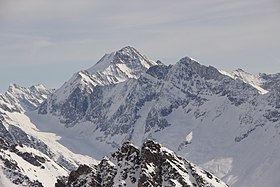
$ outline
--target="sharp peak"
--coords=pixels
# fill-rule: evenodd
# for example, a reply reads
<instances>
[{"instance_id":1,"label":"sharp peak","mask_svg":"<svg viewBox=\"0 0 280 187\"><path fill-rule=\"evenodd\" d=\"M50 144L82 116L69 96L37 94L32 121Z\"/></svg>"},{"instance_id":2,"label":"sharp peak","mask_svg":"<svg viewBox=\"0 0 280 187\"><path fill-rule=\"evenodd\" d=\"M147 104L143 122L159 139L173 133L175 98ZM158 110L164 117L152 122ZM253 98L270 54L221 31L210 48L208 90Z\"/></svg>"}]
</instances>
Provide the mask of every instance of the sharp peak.
<instances>
[{"instance_id":1,"label":"sharp peak","mask_svg":"<svg viewBox=\"0 0 280 187\"><path fill-rule=\"evenodd\" d=\"M179 64L184 64L188 65L192 67L201 67L205 68L218 69L215 67L210 65L206 65L202 64L193 58L187 56L182 58L176 63Z\"/></svg>"},{"instance_id":2,"label":"sharp peak","mask_svg":"<svg viewBox=\"0 0 280 187\"><path fill-rule=\"evenodd\" d=\"M130 46L126 46L124 47L123 47L119 50L117 51L137 51L134 47Z\"/></svg>"},{"instance_id":3,"label":"sharp peak","mask_svg":"<svg viewBox=\"0 0 280 187\"><path fill-rule=\"evenodd\" d=\"M145 55L143 55L134 48L130 46L126 46L117 51L105 54L98 62L88 69L86 71L90 74L91 74L102 71L109 67L114 66L118 64L125 64L131 66L130 68L132 68L138 65L143 67L147 69L150 67L154 65L158 65L157 63L153 61L148 59Z\"/></svg>"},{"instance_id":4,"label":"sharp peak","mask_svg":"<svg viewBox=\"0 0 280 187\"><path fill-rule=\"evenodd\" d=\"M190 56L186 56L182 58L181 58L178 63L190 64L190 65L194 64L197 65L201 65L198 61L193 58L189 57Z\"/></svg>"},{"instance_id":5,"label":"sharp peak","mask_svg":"<svg viewBox=\"0 0 280 187\"><path fill-rule=\"evenodd\" d=\"M136 146L132 143L130 141L127 141L123 142L121 147L132 147L130 146L135 147L137 148L137 146Z\"/></svg>"},{"instance_id":6,"label":"sharp peak","mask_svg":"<svg viewBox=\"0 0 280 187\"><path fill-rule=\"evenodd\" d=\"M122 48L112 52L106 53L105 54L103 57L105 56L114 55L117 53L126 53L124 52L128 53L126 52L131 53L136 53L140 54L138 50L135 48L131 46L124 46L126 47L122 47Z\"/></svg>"},{"instance_id":7,"label":"sharp peak","mask_svg":"<svg viewBox=\"0 0 280 187\"><path fill-rule=\"evenodd\" d=\"M161 147L163 146L159 143L151 139L147 139L143 144L143 147L157 146Z\"/></svg>"},{"instance_id":8,"label":"sharp peak","mask_svg":"<svg viewBox=\"0 0 280 187\"><path fill-rule=\"evenodd\" d=\"M115 51L109 53L105 53L101 59L95 64L97 64L103 61L104 59L109 58L114 58L116 55L121 54L127 53L128 54L135 54L135 53L139 56L144 57L140 52L133 47L131 46L126 46L116 51Z\"/></svg>"},{"instance_id":9,"label":"sharp peak","mask_svg":"<svg viewBox=\"0 0 280 187\"><path fill-rule=\"evenodd\" d=\"M123 54L131 56L131 55L134 56L139 56L141 58L147 58L135 48L131 46L126 46L110 54L118 55L121 54L119 55L123 55Z\"/></svg>"},{"instance_id":10,"label":"sharp peak","mask_svg":"<svg viewBox=\"0 0 280 187\"><path fill-rule=\"evenodd\" d=\"M192 61L196 62L198 61L193 58L189 56L186 56L182 58L181 57L180 61Z\"/></svg>"},{"instance_id":11,"label":"sharp peak","mask_svg":"<svg viewBox=\"0 0 280 187\"><path fill-rule=\"evenodd\" d=\"M141 147L144 148L151 148L156 146L157 147L163 147L161 144L151 139L148 139L143 142ZM137 149L138 149L138 146L135 145L129 141L125 141L121 146L121 148L133 147Z\"/></svg>"},{"instance_id":12,"label":"sharp peak","mask_svg":"<svg viewBox=\"0 0 280 187\"><path fill-rule=\"evenodd\" d=\"M198 68L213 68L217 69L215 67L211 66L207 66L200 63L196 60L190 57L186 56L186 57L180 59L176 64L180 66L181 65L183 64L189 66L187 67Z\"/></svg>"}]
</instances>

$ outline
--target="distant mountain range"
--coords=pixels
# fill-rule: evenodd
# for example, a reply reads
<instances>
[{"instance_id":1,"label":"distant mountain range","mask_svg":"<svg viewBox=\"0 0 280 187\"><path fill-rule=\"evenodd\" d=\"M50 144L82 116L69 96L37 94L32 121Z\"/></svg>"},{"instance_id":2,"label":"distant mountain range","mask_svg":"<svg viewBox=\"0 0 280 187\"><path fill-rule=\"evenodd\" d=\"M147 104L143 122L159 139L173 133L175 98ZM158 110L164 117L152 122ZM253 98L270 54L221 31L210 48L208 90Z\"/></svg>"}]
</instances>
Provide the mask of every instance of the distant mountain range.
<instances>
[{"instance_id":1,"label":"distant mountain range","mask_svg":"<svg viewBox=\"0 0 280 187\"><path fill-rule=\"evenodd\" d=\"M146 147L147 140L155 140L161 144L150 141L154 145L164 146L181 156L173 156L179 158L181 165L176 171L181 176L191 177L186 174L189 168L188 161L182 165L180 157L187 159L208 171L198 176L204 176L211 172L230 186L239 187L277 186L280 182L276 174L280 165L280 151L278 147L280 140L280 74L265 74L253 75L240 69L230 72L219 70L211 66L207 67L188 57L183 58L173 65L166 66L163 62L150 60L135 49L128 46L117 51L106 55L89 69L80 71L76 73L58 89L50 90L41 85L25 88L15 85L11 85L6 93L0 95L0 164L2 168L1 181L30 186L54 186L57 178L61 178L60 185L78 184L86 179L77 180L81 169L84 176L91 176L90 181L97 180L97 184L103 184L103 180L97 178L98 170L104 162L108 165L109 160L115 164L111 166L118 174L106 182L118 180L130 184L127 180L120 176L118 172L130 174L119 167L113 155L107 162L103 158L113 152L119 153L125 145L138 152L142 151L134 146ZM184 186L186 183L178 183L168 176L166 186ZM61 176L67 176L71 170L77 170L71 174L76 176L73 181ZM203 186L194 179L189 185ZM135 185L140 184L139 180L142 175L137 174ZM142 173L142 164L140 168L133 171ZM160 168L165 163L160 163L156 169ZM124 142L132 142L133 146ZM140 155L137 159L144 160Z\"/></svg>"}]
</instances>

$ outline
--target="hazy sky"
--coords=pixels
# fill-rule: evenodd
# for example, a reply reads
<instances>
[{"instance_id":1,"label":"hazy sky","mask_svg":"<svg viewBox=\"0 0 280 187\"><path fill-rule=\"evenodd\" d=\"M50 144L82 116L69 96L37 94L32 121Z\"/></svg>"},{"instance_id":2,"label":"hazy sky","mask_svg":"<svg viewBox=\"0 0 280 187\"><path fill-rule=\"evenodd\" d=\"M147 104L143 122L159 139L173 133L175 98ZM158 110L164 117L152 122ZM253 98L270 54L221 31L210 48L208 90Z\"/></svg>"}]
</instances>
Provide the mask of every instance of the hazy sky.
<instances>
[{"instance_id":1,"label":"hazy sky","mask_svg":"<svg viewBox=\"0 0 280 187\"><path fill-rule=\"evenodd\" d=\"M260 72L273 73L280 72L280 0L158 0L35 0L0 0L0 92L3 93L12 82L25 86L41 83L54 88L58 87L70 78L72 74L82 69L87 69L98 61L104 54L117 50L129 44L151 59L160 60L167 64L174 64L181 58L185 56L193 57L203 64L215 66L219 69L230 70L241 68L252 73Z\"/></svg>"}]
</instances>

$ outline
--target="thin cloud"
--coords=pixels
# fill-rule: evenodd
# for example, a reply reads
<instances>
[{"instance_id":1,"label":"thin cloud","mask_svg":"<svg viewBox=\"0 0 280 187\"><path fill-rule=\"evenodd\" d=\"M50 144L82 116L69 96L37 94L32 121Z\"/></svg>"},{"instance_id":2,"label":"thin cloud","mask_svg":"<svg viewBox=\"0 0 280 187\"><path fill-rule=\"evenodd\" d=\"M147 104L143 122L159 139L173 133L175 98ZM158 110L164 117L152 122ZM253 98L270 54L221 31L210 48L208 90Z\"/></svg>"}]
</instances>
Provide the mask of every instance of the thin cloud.
<instances>
[{"instance_id":1,"label":"thin cloud","mask_svg":"<svg viewBox=\"0 0 280 187\"><path fill-rule=\"evenodd\" d=\"M33 71L35 65L65 67L65 72L71 72L92 66L104 53L113 51L127 45L132 45L149 57L155 60L159 59L167 63L175 63L182 57L189 55L205 64L213 65L221 69L236 69L240 67L254 72L261 71L272 72L279 71L273 63L276 59L280 59L278 50L280 46L279 41L280 26L279 22L280 16L280 4L278 0L213 0L209 1L199 0L177 0L173 1L167 0L137 0L133 1L127 0L112 1L85 0L81 1L73 0L26 0L22 1L14 0L0 0L0 62L2 69L11 70L26 68L26 72ZM58 72L51 77L62 82L69 77L63 77ZM270 69L264 62L268 58L275 67ZM25 76L31 80L32 73L26 73ZM1 81L6 78L0 75ZM19 77L23 81L24 77Z\"/></svg>"}]
</instances>

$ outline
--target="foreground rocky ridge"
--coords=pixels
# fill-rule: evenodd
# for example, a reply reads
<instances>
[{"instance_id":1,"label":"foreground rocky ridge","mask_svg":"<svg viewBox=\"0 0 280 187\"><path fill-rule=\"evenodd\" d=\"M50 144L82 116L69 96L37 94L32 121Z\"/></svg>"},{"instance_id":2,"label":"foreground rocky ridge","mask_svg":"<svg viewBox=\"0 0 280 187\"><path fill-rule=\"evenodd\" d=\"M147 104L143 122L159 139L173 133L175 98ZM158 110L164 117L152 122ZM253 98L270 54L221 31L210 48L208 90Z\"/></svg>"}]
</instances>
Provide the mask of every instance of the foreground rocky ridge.
<instances>
[{"instance_id":1,"label":"foreground rocky ridge","mask_svg":"<svg viewBox=\"0 0 280 187\"><path fill-rule=\"evenodd\" d=\"M127 142L109 157L105 157L96 167L90 167L82 164L76 171L72 171L68 177L59 179L55 187L79 187L83 186L102 187L108 186L112 187L127 186L133 187L134 186L175 186L204 187L208 186L217 187L223 187L227 186L226 184L212 174L200 168L186 160L178 156L173 152L152 141L146 141L140 149Z\"/></svg>"}]
</instances>

